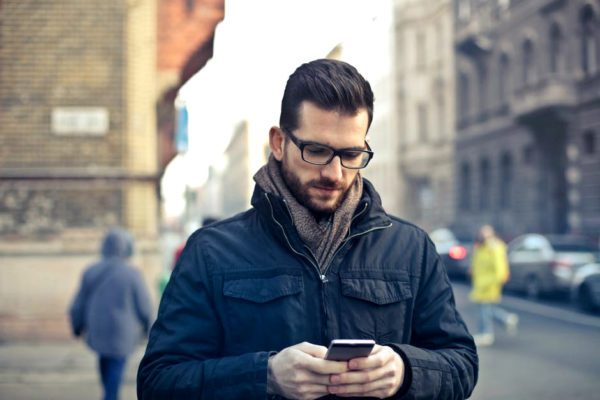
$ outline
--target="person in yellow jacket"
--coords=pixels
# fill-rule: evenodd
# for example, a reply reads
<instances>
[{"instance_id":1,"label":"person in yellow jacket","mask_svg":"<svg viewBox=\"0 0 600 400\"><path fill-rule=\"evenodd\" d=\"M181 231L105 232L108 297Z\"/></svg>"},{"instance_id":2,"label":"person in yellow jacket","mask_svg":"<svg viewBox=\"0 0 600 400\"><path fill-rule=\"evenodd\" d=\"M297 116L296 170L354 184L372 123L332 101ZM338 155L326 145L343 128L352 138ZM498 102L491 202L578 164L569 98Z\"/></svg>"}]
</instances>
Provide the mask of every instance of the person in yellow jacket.
<instances>
[{"instance_id":1,"label":"person in yellow jacket","mask_svg":"<svg viewBox=\"0 0 600 400\"><path fill-rule=\"evenodd\" d=\"M479 324L479 333L473 336L478 346L488 346L494 343L494 320L501 322L510 334L515 334L518 323L518 316L505 310L498 305L501 301L502 288L509 278L509 266L508 266L506 245L501 239L497 237L492 226L486 224L480 228L478 242L475 247L471 262L471 269L472 289L470 296L472 301L479 304L480 319Z\"/></svg>"}]
</instances>

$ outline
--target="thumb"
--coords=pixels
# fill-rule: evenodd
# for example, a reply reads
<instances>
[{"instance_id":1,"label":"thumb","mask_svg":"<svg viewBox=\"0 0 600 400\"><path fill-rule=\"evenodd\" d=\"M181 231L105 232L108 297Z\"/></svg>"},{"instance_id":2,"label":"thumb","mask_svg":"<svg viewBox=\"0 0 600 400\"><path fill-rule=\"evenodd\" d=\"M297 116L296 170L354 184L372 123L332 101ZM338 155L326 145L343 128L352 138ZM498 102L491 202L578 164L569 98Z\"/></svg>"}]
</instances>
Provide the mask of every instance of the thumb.
<instances>
[{"instance_id":1,"label":"thumb","mask_svg":"<svg viewBox=\"0 0 600 400\"><path fill-rule=\"evenodd\" d=\"M327 352L327 348L323 346L317 345L307 342L302 342L295 346L297 350L301 351L315 357L319 358L324 359Z\"/></svg>"}]
</instances>

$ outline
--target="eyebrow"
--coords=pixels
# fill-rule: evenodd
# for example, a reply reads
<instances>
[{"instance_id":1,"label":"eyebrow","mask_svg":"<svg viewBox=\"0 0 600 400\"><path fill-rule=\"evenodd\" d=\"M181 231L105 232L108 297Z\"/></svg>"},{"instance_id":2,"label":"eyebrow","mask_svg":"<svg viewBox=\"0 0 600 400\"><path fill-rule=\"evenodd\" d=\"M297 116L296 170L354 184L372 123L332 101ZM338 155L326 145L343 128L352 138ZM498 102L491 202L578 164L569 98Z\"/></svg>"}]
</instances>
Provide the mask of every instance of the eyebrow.
<instances>
[{"instance_id":1,"label":"eyebrow","mask_svg":"<svg viewBox=\"0 0 600 400\"><path fill-rule=\"evenodd\" d=\"M364 151L366 148L366 146L362 147L358 146L347 147L343 148L336 148L332 146L325 144L313 141L307 141L297 138L295 139L299 141L299 142L307 145L309 144L318 145L330 148L336 151Z\"/></svg>"}]
</instances>

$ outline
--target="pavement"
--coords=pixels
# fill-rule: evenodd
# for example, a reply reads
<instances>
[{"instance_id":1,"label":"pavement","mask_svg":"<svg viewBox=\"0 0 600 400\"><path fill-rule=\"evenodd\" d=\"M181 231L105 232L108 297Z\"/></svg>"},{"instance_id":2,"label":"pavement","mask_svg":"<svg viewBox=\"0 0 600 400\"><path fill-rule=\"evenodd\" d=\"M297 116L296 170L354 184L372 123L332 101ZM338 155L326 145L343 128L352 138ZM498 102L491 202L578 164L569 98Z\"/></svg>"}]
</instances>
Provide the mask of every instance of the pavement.
<instances>
[{"instance_id":1,"label":"pavement","mask_svg":"<svg viewBox=\"0 0 600 400\"><path fill-rule=\"evenodd\" d=\"M38 343L0 343L0 400L61 400L102 399L102 391L97 370L97 359L95 354L80 341L66 341L64 342ZM138 366L144 351L144 346L140 346L128 361L126 372L120 393L120 400L130 400L136 399L136 375Z\"/></svg>"}]
</instances>

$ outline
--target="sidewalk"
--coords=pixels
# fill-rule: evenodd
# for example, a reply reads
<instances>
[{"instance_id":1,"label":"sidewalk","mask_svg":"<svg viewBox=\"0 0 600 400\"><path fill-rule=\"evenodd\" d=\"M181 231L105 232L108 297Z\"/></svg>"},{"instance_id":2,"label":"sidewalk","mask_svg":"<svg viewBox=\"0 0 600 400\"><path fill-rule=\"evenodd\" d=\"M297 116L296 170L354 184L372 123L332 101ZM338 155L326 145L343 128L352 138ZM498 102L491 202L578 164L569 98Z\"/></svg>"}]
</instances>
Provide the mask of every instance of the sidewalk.
<instances>
[{"instance_id":1,"label":"sidewalk","mask_svg":"<svg viewBox=\"0 0 600 400\"><path fill-rule=\"evenodd\" d=\"M97 371L97 360L95 354L88 349L82 341L70 341L59 343L36 343L32 344L14 343L6 343L0 344L0 399L23 400L64 400L101 399L102 392ZM126 374L120 393L120 400L132 400L136 399L135 381L138 365L145 349L141 345L129 359Z\"/></svg>"}]
</instances>

